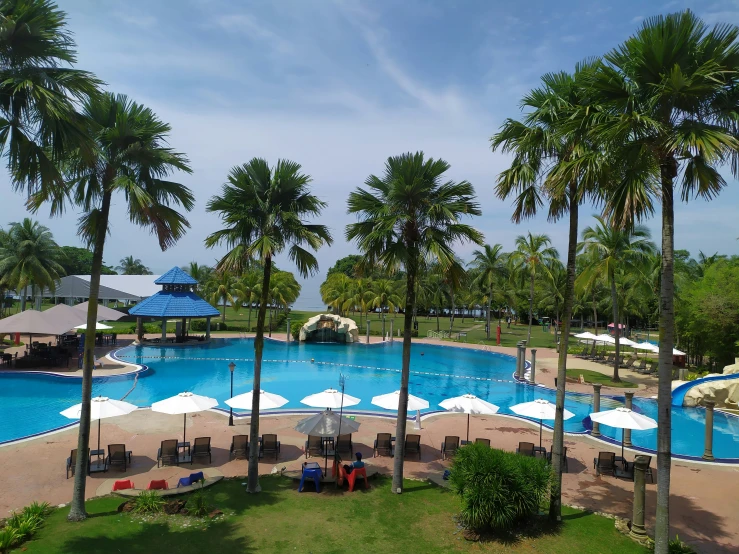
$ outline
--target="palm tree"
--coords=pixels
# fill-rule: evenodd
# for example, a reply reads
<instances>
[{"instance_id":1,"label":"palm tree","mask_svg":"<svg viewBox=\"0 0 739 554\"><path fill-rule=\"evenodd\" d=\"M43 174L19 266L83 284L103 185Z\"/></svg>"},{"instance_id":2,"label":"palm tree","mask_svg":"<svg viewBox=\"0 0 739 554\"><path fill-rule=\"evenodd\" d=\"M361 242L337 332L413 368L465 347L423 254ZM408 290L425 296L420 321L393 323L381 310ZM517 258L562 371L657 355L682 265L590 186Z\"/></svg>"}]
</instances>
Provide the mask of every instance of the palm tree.
<instances>
[{"instance_id":1,"label":"palm tree","mask_svg":"<svg viewBox=\"0 0 739 554\"><path fill-rule=\"evenodd\" d=\"M66 14L48 0L26 0L22 1L8 1L0 3L0 107L0 147L6 156L15 189L23 189L30 195L51 188L64 189L64 180L59 166L69 149L77 148L88 157L93 153L89 139L74 106L96 93L101 82L90 73L71 68L76 60L75 44L67 27ZM60 203L51 209L56 214Z\"/></svg>"},{"instance_id":2,"label":"palm tree","mask_svg":"<svg viewBox=\"0 0 739 554\"><path fill-rule=\"evenodd\" d=\"M300 275L306 276L315 272L318 266L316 257L302 246L316 250L324 244L332 244L332 238L326 226L307 223L303 218L319 216L326 204L309 192L310 177L302 173L300 164L287 160L280 160L272 169L264 159L253 158L249 163L234 167L229 174L227 183L222 186L221 195L210 198L206 210L219 213L225 227L208 236L205 243L209 248L225 242L229 250L218 263L218 269L241 273L254 258L262 264L263 272L255 341L253 400L251 415L250 446L248 473L248 490L253 493L258 492L259 418L259 396L266 310L269 299L271 274L273 269L273 258L287 248L289 257L296 265Z\"/></svg>"},{"instance_id":3,"label":"palm tree","mask_svg":"<svg viewBox=\"0 0 739 554\"><path fill-rule=\"evenodd\" d=\"M320 290L323 302L332 308L338 316L343 316L346 310L350 309L353 304L355 295L354 286L354 280L343 273L333 273L328 276L326 281L321 285Z\"/></svg>"},{"instance_id":4,"label":"palm tree","mask_svg":"<svg viewBox=\"0 0 739 554\"><path fill-rule=\"evenodd\" d=\"M257 271L248 271L237 283L234 289L234 293L238 301L234 306L238 311L245 302L248 308L248 317L247 326L249 331L251 331L251 317L252 307L255 301L259 299L261 291L261 277Z\"/></svg>"},{"instance_id":5,"label":"palm tree","mask_svg":"<svg viewBox=\"0 0 739 554\"><path fill-rule=\"evenodd\" d=\"M126 257L121 259L118 266L114 269L123 275L150 275L153 273L144 265L141 260L129 255Z\"/></svg>"},{"instance_id":6,"label":"palm tree","mask_svg":"<svg viewBox=\"0 0 739 554\"><path fill-rule=\"evenodd\" d=\"M48 228L29 218L25 218L22 222L11 223L9 229L0 245L0 282L4 287L16 289L21 296L21 311L25 311L28 285L32 287L32 298L36 298L36 291L42 292L46 287L54 292L56 283L65 272L60 263L63 258L63 252L54 240L51 232Z\"/></svg>"},{"instance_id":7,"label":"palm tree","mask_svg":"<svg viewBox=\"0 0 739 554\"><path fill-rule=\"evenodd\" d=\"M282 308L286 315L289 310L289 306L296 301L300 293L301 288L300 284L296 281L292 273L285 271L280 271L276 270L272 275L270 285L269 297L271 305L276 315L278 309ZM270 313L269 336L272 337L272 309L270 309Z\"/></svg>"},{"instance_id":8,"label":"palm tree","mask_svg":"<svg viewBox=\"0 0 739 554\"><path fill-rule=\"evenodd\" d=\"M352 283L351 289L352 293L351 301L354 306L360 310L360 317L359 326L362 327L362 315L368 311L370 304L370 300L372 296L372 288L373 284L371 279L363 278L357 278Z\"/></svg>"},{"instance_id":9,"label":"palm tree","mask_svg":"<svg viewBox=\"0 0 739 554\"><path fill-rule=\"evenodd\" d=\"M487 339L490 340L491 322L491 310L494 293L494 286L498 281L506 272L506 255L503 251L503 246L499 244L491 245L485 244L482 250L474 250L473 254L474 258L470 265L477 273L475 281L486 294L488 299L486 319Z\"/></svg>"},{"instance_id":10,"label":"palm tree","mask_svg":"<svg viewBox=\"0 0 739 554\"><path fill-rule=\"evenodd\" d=\"M510 254L512 269L529 278L529 317L527 341L530 345L533 316L533 308L536 276L539 268L548 273L551 266L558 261L558 254L556 249L550 246L551 242L550 238L544 234L533 234L529 231L526 236L521 235L516 238L515 242L516 250Z\"/></svg>"},{"instance_id":11,"label":"palm tree","mask_svg":"<svg viewBox=\"0 0 739 554\"><path fill-rule=\"evenodd\" d=\"M221 322L225 325L227 304L229 303L235 306L234 297L237 286L236 277L229 271L217 268L208 284L207 289L209 293L211 303L216 305L220 303L224 306L221 316Z\"/></svg>"},{"instance_id":12,"label":"palm tree","mask_svg":"<svg viewBox=\"0 0 739 554\"><path fill-rule=\"evenodd\" d=\"M671 455L671 378L675 320L674 307L674 201L676 180L680 178L680 196L685 200L697 195L710 200L727 184L717 168L728 163L734 177L739 173L739 117L735 108L739 94L739 73L737 67L739 27L720 23L711 29L691 11L646 19L637 32L605 56L603 65L593 74L589 84L593 101L586 114L593 122L593 138L628 169L628 177L610 192L607 209L627 224L652 211L654 202L660 202L662 217L659 371L658 410L658 486L654 552L661 554L668 552L669 532L669 498Z\"/></svg>"},{"instance_id":13,"label":"palm tree","mask_svg":"<svg viewBox=\"0 0 739 554\"><path fill-rule=\"evenodd\" d=\"M450 165L443 160L425 159L422 151L388 158L382 177L371 175L365 181L366 188L358 188L348 196L348 213L358 215L359 221L347 226L346 236L348 240L355 240L369 265L379 264L389 272L403 267L406 277L406 287L402 365L396 436L405 438L407 412L412 326L416 302L416 284L419 266L426 257L434 258L441 266L450 269L456 263L453 246L460 241L471 241L477 244L482 244L482 235L470 226L460 223L461 217L481 214L475 199L473 186L467 181L456 183L443 178ZM402 492L403 483L404 441L400 440L396 446L392 488L393 492Z\"/></svg>"},{"instance_id":14,"label":"palm tree","mask_svg":"<svg viewBox=\"0 0 739 554\"><path fill-rule=\"evenodd\" d=\"M88 328L94 328L96 323L98 298L105 240L109 233L109 216L114 193L120 192L130 221L151 231L157 238L162 251L173 245L184 235L189 225L185 217L170 205L181 206L188 212L195 204L189 189L166 178L176 171L191 172L186 157L165 145L171 127L160 120L150 109L131 101L126 96L108 93L91 98L82 105L87 132L95 141L95 156L91 158L80 149L70 151L66 166L68 179L66 188L49 188L37 191L28 201L37 208L47 201L51 201L53 207L61 211L69 197L82 211L78 233L93 251L89 293ZM94 341L85 341L83 358L82 401L78 446L79 452L86 452L89 444L91 394L94 346ZM69 520L80 520L86 517L84 505L88 457L78 456L72 502Z\"/></svg>"},{"instance_id":15,"label":"palm tree","mask_svg":"<svg viewBox=\"0 0 739 554\"><path fill-rule=\"evenodd\" d=\"M583 232L583 242L578 244L578 251L584 253L589 263L578 278L584 282L588 282L596 276L601 276L607 281L610 288L613 314L613 320L615 327L615 353L613 381L620 382L619 371L620 360L619 315L619 306L616 282L616 271L638 272L647 258L654 250L654 246L649 239L651 235L646 227L636 226L629 229L620 228L613 223L600 216L595 216L597 223L595 227L586 227Z\"/></svg>"},{"instance_id":16,"label":"palm tree","mask_svg":"<svg viewBox=\"0 0 739 554\"><path fill-rule=\"evenodd\" d=\"M213 271L211 267L192 261L187 266L183 266L182 270L186 272L198 282L198 284L195 289L195 293L202 294L206 284L211 278Z\"/></svg>"},{"instance_id":17,"label":"palm tree","mask_svg":"<svg viewBox=\"0 0 739 554\"><path fill-rule=\"evenodd\" d=\"M398 283L392 279L384 278L372 280L372 287L369 293L369 303L372 308L381 308L377 317L383 321L382 336L385 337L385 309L389 313L394 313L402 301L398 292Z\"/></svg>"}]
</instances>

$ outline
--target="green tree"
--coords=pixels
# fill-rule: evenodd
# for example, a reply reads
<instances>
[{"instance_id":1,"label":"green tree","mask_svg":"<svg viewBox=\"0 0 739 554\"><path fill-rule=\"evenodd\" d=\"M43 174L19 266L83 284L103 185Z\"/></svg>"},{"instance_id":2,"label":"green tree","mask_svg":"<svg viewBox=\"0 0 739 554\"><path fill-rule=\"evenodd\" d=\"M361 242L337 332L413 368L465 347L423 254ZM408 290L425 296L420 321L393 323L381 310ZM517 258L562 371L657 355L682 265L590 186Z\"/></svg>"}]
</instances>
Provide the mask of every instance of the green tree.
<instances>
[{"instance_id":1,"label":"green tree","mask_svg":"<svg viewBox=\"0 0 739 554\"><path fill-rule=\"evenodd\" d=\"M79 220L78 234L92 248L93 254L89 292L88 329L96 325L99 288L105 240L109 233L109 216L114 193L122 193L123 205L131 222L148 229L155 235L162 250L174 245L184 234L189 225L185 217L171 205L181 206L189 212L195 202L189 189L166 178L176 171L191 172L186 157L166 146L170 126L159 119L150 109L131 101L126 96L107 93L92 98L83 104L82 111L88 133L94 140L94 158L87 157L81 150L70 151L66 166L68 180L65 188L47 188L32 195L29 202L36 210L47 201L51 202L53 213L62 211L67 200L71 199L83 212ZM94 357L94 341L86 341L83 354L82 403L79 432L78 452L86 452L89 446L91 389ZM76 521L86 518L84 503L88 458L84 456L78 456L69 519Z\"/></svg>"},{"instance_id":2,"label":"green tree","mask_svg":"<svg viewBox=\"0 0 739 554\"><path fill-rule=\"evenodd\" d=\"M486 313L487 338L489 341L491 330L491 311L494 294L494 288L502 276L506 274L506 255L503 251L503 247L499 244L491 245L485 244L482 250L475 250L473 253L474 258L470 266L477 272L475 281L487 295L487 315Z\"/></svg>"},{"instance_id":3,"label":"green tree","mask_svg":"<svg viewBox=\"0 0 739 554\"><path fill-rule=\"evenodd\" d=\"M180 268L198 282L195 288L195 292L202 295L207 283L211 279L213 272L212 267L193 261L187 265Z\"/></svg>"},{"instance_id":4,"label":"green tree","mask_svg":"<svg viewBox=\"0 0 739 554\"><path fill-rule=\"evenodd\" d=\"M539 269L549 273L551 265L558 261L558 254L555 248L551 247L551 240L546 234L533 234L529 231L526 236L521 235L516 238L515 242L516 250L510 254L512 269L529 280L529 310L527 342L531 343L531 332L533 320L533 314L535 283Z\"/></svg>"},{"instance_id":5,"label":"green tree","mask_svg":"<svg viewBox=\"0 0 739 554\"><path fill-rule=\"evenodd\" d=\"M655 552L661 554L668 552L669 530L669 499L671 456L671 381L675 318L674 308L674 199L676 182L680 180L680 194L684 201L695 195L711 200L727 184L717 168L728 163L734 176L739 172L738 114L736 107L739 94L739 72L737 68L739 27L720 23L711 29L691 11L648 18L636 33L604 57L604 63L590 78L591 104L582 110L585 118L591 120L594 140L627 168L627 176L610 191L606 208L627 224L652 211L654 202L660 202L662 218L659 379L658 401L657 512L655 531Z\"/></svg>"},{"instance_id":6,"label":"green tree","mask_svg":"<svg viewBox=\"0 0 739 554\"><path fill-rule=\"evenodd\" d=\"M7 158L14 188L23 189L30 195L51 188L63 188L64 181L60 165L69 149L76 149L89 157L93 153L88 137L74 106L95 94L101 82L90 73L72 68L76 60L75 44L67 27L66 14L49 0L8 0L0 4L0 147Z\"/></svg>"},{"instance_id":7,"label":"green tree","mask_svg":"<svg viewBox=\"0 0 739 554\"><path fill-rule=\"evenodd\" d=\"M270 313L269 335L271 338L273 324L272 323L272 315L273 309L276 317L278 309L282 309L286 315L289 311L289 306L296 301L300 293L301 287L291 272L275 270L271 276L269 297L271 306Z\"/></svg>"},{"instance_id":8,"label":"green tree","mask_svg":"<svg viewBox=\"0 0 739 554\"><path fill-rule=\"evenodd\" d=\"M253 304L259 300L261 291L261 276L259 272L250 270L239 280L235 286L234 293L238 300L234 306L238 311L245 303L248 309L248 313L247 326L249 331L251 331L251 316Z\"/></svg>"},{"instance_id":9,"label":"green tree","mask_svg":"<svg viewBox=\"0 0 739 554\"><path fill-rule=\"evenodd\" d=\"M343 257L337 261L327 272L327 278L333 274L337 273L341 273L351 278L355 278L359 275L357 271L362 258L360 255L354 254Z\"/></svg>"},{"instance_id":10,"label":"green tree","mask_svg":"<svg viewBox=\"0 0 739 554\"><path fill-rule=\"evenodd\" d=\"M320 290L323 302L334 310L338 316L345 316L345 312L353 306L355 294L354 289L354 280L342 272L329 273L327 280L321 285Z\"/></svg>"},{"instance_id":11,"label":"green tree","mask_svg":"<svg viewBox=\"0 0 739 554\"><path fill-rule=\"evenodd\" d=\"M29 218L25 218L22 222L11 223L9 229L0 245L0 280L3 286L17 290L21 297L21 310L25 311L29 285L32 290L31 297L36 299L36 292L41 293L45 287L54 292L56 283L64 274L64 270L61 264L63 254L60 248L54 240L51 232L48 228Z\"/></svg>"},{"instance_id":12,"label":"green tree","mask_svg":"<svg viewBox=\"0 0 739 554\"><path fill-rule=\"evenodd\" d=\"M588 262L578 279L586 282L601 276L610 286L615 338L615 353L613 381L620 382L619 371L620 362L619 303L617 292L616 271L639 272L651 253L656 249L649 239L651 235L645 227L637 226L626 229L622 228L600 216L594 216L597 222L595 227L586 227L583 232L583 242L578 244L578 251L584 253Z\"/></svg>"},{"instance_id":13,"label":"green tree","mask_svg":"<svg viewBox=\"0 0 739 554\"><path fill-rule=\"evenodd\" d=\"M91 275L93 253L89 249L69 246L62 246L63 257L60 261L66 275ZM101 275L117 275L116 271L110 267L103 264L101 271Z\"/></svg>"},{"instance_id":14,"label":"green tree","mask_svg":"<svg viewBox=\"0 0 739 554\"><path fill-rule=\"evenodd\" d=\"M398 291L398 283L393 280L385 278L373 279L371 288L368 292L369 300L368 298L369 305L373 308L380 308L378 318L383 321L382 336L385 337L385 309L389 313L395 314L396 309L398 308L402 301Z\"/></svg>"},{"instance_id":15,"label":"green tree","mask_svg":"<svg viewBox=\"0 0 739 554\"><path fill-rule=\"evenodd\" d=\"M382 177L371 175L365 181L365 188L358 188L348 196L348 213L358 215L359 221L347 226L347 240L356 240L368 266L379 265L389 272L403 267L406 277L406 288L401 381L396 433L396 437L405 437L407 412L412 326L416 300L416 283L420 261L428 257L433 258L442 266L449 269L455 264L454 247L458 242L469 241L482 244L482 235L472 227L460 222L461 217L477 215L481 213L475 198L473 186L468 181L455 182L445 179L444 175L450 166L443 160L425 159L422 151L388 158ZM403 485L404 441L399 440L395 451L392 491L401 493Z\"/></svg>"},{"instance_id":16,"label":"green tree","mask_svg":"<svg viewBox=\"0 0 739 554\"><path fill-rule=\"evenodd\" d=\"M150 275L153 273L144 265L141 260L129 255L119 261L119 265L115 269L123 275Z\"/></svg>"},{"instance_id":17,"label":"green tree","mask_svg":"<svg viewBox=\"0 0 739 554\"><path fill-rule=\"evenodd\" d=\"M287 160L280 160L272 169L264 159L253 158L249 163L232 168L227 183L222 186L221 194L213 197L208 202L206 211L219 213L224 227L208 236L205 243L209 249L223 242L229 250L218 263L218 269L242 273L254 259L263 265L263 273L255 342L253 401L251 413L250 444L248 475L248 490L253 493L258 492L259 420L259 397L266 311L269 298L273 258L287 248L289 258L296 264L300 276L306 276L315 272L318 266L316 257L302 246L317 250L323 245L332 243L330 232L325 225L308 223L305 218L319 216L326 204L310 193L310 177L302 173L300 164Z\"/></svg>"},{"instance_id":18,"label":"green tree","mask_svg":"<svg viewBox=\"0 0 739 554\"><path fill-rule=\"evenodd\" d=\"M237 305L234 301L234 297L237 286L237 281L234 275L230 271L218 268L213 273L206 289L210 297L211 304L222 304L223 308L221 316L221 322L225 324L227 304L230 303L238 310Z\"/></svg>"}]
</instances>

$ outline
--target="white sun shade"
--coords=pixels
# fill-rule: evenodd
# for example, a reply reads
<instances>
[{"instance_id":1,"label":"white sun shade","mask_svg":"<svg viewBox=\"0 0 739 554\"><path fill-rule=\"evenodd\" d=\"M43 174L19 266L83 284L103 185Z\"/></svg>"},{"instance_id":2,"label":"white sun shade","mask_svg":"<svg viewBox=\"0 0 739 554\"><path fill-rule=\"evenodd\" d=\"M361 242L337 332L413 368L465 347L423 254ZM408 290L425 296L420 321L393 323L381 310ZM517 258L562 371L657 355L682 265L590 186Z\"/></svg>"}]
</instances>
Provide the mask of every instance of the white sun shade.
<instances>
[{"instance_id":1,"label":"white sun shade","mask_svg":"<svg viewBox=\"0 0 739 554\"><path fill-rule=\"evenodd\" d=\"M537 399L533 401L519 404L510 407L511 411L521 416L533 418L541 420L554 420L556 416L556 412L555 405L544 399ZM565 420L575 416L575 414L565 409L563 412L563 416Z\"/></svg>"},{"instance_id":2,"label":"white sun shade","mask_svg":"<svg viewBox=\"0 0 739 554\"><path fill-rule=\"evenodd\" d=\"M276 409L288 403L290 401L279 395L260 390L260 410L265 409ZM233 397L225 401L226 404L233 408L251 410L253 398L253 391L249 391L249 392Z\"/></svg>"},{"instance_id":3,"label":"white sun shade","mask_svg":"<svg viewBox=\"0 0 739 554\"><path fill-rule=\"evenodd\" d=\"M96 322L96 330L108 330L114 328L100 322ZM74 327L74 329L85 330L87 329L87 323L80 325Z\"/></svg>"},{"instance_id":4,"label":"white sun shade","mask_svg":"<svg viewBox=\"0 0 739 554\"><path fill-rule=\"evenodd\" d=\"M575 338L587 340L594 340L598 337L592 333L588 332L585 332L574 335Z\"/></svg>"},{"instance_id":5,"label":"white sun shade","mask_svg":"<svg viewBox=\"0 0 739 554\"><path fill-rule=\"evenodd\" d=\"M328 389L322 392L307 396L300 401L302 403L312 407L338 409L342 407L352 406L361 403L360 399L342 393L335 389ZM342 395L343 397L343 405L342 402Z\"/></svg>"},{"instance_id":6,"label":"white sun shade","mask_svg":"<svg viewBox=\"0 0 739 554\"><path fill-rule=\"evenodd\" d=\"M658 351L658 347L651 343L645 342L640 343L636 344L632 347L638 350L643 350L647 351L656 352Z\"/></svg>"},{"instance_id":7,"label":"white sun shade","mask_svg":"<svg viewBox=\"0 0 739 554\"><path fill-rule=\"evenodd\" d=\"M182 392L172 397L153 403L151 407L152 411L168 414L182 414L198 412L213 408L218 405L217 400L212 398L198 395L188 392Z\"/></svg>"},{"instance_id":8,"label":"white sun shade","mask_svg":"<svg viewBox=\"0 0 739 554\"><path fill-rule=\"evenodd\" d=\"M373 397L371 403L382 408L390 410L398 410L399 402L400 390L390 393ZM407 409L410 411L414 411L429 408L429 402L421 398L408 394L408 404Z\"/></svg>"},{"instance_id":9,"label":"white sun shade","mask_svg":"<svg viewBox=\"0 0 739 554\"><path fill-rule=\"evenodd\" d=\"M476 414L487 414L491 415L498 412L499 407L475 396L471 394L467 394L447 399L438 404L446 410L457 413Z\"/></svg>"},{"instance_id":10,"label":"white sun shade","mask_svg":"<svg viewBox=\"0 0 739 554\"><path fill-rule=\"evenodd\" d=\"M306 435L324 437L334 437L340 434L349 434L357 432L360 426L360 423L342 416L331 410L326 411L316 414L299 421L294 430Z\"/></svg>"},{"instance_id":11,"label":"white sun shade","mask_svg":"<svg viewBox=\"0 0 739 554\"><path fill-rule=\"evenodd\" d=\"M124 401L115 400L105 397L100 396L91 399L91 421L125 415L137 410L137 406ZM80 419L82 404L77 404L60 412L64 416L70 419Z\"/></svg>"},{"instance_id":12,"label":"white sun shade","mask_svg":"<svg viewBox=\"0 0 739 554\"><path fill-rule=\"evenodd\" d=\"M638 430L646 430L655 428L658 426L655 420L625 407L620 407L615 409L592 413L590 415L591 421L616 428Z\"/></svg>"}]
</instances>

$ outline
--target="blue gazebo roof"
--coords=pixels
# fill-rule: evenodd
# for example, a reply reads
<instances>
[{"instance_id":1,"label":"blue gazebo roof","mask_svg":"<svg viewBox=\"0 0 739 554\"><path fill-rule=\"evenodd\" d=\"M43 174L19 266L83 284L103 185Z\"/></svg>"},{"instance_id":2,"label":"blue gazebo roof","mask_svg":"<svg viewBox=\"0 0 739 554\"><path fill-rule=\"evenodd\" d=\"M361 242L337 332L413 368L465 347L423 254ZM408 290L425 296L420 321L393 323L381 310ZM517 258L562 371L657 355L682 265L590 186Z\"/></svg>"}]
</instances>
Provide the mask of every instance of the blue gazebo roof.
<instances>
[{"instance_id":1,"label":"blue gazebo roof","mask_svg":"<svg viewBox=\"0 0 739 554\"><path fill-rule=\"evenodd\" d=\"M166 284L181 285L196 285L199 283L195 279L178 267L174 267L154 281L155 284L166 285Z\"/></svg>"},{"instance_id":2,"label":"blue gazebo roof","mask_svg":"<svg viewBox=\"0 0 739 554\"><path fill-rule=\"evenodd\" d=\"M180 291L161 291L156 294L143 300L128 311L130 315L138 316L164 318L193 317L193 318L217 316L221 313L207 302L192 292Z\"/></svg>"}]
</instances>

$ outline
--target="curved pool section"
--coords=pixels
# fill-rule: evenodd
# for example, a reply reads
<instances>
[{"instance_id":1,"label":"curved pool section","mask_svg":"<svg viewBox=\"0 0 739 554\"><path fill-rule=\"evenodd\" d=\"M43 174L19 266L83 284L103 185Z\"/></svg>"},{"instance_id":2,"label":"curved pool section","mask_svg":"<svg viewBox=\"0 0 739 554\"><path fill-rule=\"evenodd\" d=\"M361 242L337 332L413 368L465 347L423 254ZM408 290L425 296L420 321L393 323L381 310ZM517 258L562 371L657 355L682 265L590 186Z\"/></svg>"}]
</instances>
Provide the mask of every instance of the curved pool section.
<instances>
[{"instance_id":1,"label":"curved pool section","mask_svg":"<svg viewBox=\"0 0 739 554\"><path fill-rule=\"evenodd\" d=\"M401 365L402 342L369 345L302 344L266 340L262 373L262 388L285 397L290 401L283 409L308 409L299 402L303 397L330 387L337 387L340 374L346 375L346 393L362 399L351 411L364 410L394 414L370 404L373 396L397 390ZM125 399L139 406L144 406L186 390L217 398L222 408L229 396L230 378L228 363L235 362L234 395L250 391L253 377L253 339L217 339L208 344L190 347L128 347L115 352L121 361L146 367L132 391L134 375L94 378L93 394ZM412 346L410 392L429 401L430 407L426 412L440 411L438 403L447 398L470 392L499 406L500 414L511 415L510 406L538 398L555 401L555 392L547 388L517 383L514 379L515 359L511 356L474 349L416 343ZM58 414L61 410L80 401L80 378L40 374L0 372L0 444L74 423ZM703 453L704 409L673 406L673 451L676 455L699 458ZM739 418L716 412L714 427L714 457L726 460L739 459ZM565 431L584 434L591 428L588 415L592 410L592 396L568 392L566 406L576 416L565 422ZM653 431L632 431L633 445L648 450L655 450L657 432ZM657 419L656 401L635 397L633 408ZM621 431L601 425L603 439L619 442ZM624 397L603 397L601 410L619 405Z\"/></svg>"}]
</instances>

